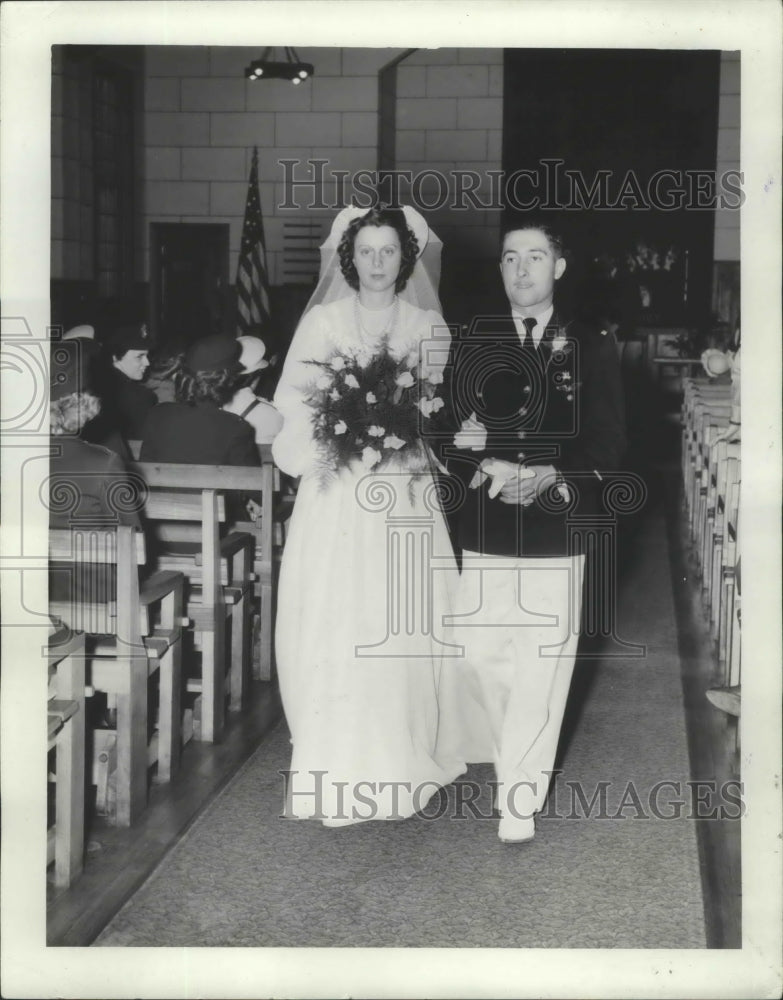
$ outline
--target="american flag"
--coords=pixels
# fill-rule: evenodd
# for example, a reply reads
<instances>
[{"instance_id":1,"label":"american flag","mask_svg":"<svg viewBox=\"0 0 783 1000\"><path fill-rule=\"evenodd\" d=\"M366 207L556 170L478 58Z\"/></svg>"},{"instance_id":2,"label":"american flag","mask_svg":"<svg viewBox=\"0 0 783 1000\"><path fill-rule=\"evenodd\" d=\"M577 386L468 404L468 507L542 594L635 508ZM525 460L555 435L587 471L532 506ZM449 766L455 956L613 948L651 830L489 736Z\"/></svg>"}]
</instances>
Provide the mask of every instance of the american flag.
<instances>
[{"instance_id":1,"label":"american flag","mask_svg":"<svg viewBox=\"0 0 783 1000\"><path fill-rule=\"evenodd\" d=\"M258 147L254 148L247 195L236 281L238 313L237 317L238 335L260 335L269 324L270 314L269 286L266 269L266 255L262 216L258 188Z\"/></svg>"}]
</instances>

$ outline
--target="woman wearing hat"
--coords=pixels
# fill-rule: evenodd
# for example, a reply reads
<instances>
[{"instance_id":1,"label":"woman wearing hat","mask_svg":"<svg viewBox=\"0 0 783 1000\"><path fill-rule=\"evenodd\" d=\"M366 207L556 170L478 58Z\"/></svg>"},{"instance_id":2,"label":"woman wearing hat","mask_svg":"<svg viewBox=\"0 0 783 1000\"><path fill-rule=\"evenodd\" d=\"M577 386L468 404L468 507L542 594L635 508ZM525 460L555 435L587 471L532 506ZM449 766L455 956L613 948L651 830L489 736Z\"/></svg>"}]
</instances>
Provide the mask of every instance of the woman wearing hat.
<instances>
[{"instance_id":1,"label":"woman wearing hat","mask_svg":"<svg viewBox=\"0 0 783 1000\"><path fill-rule=\"evenodd\" d=\"M53 528L89 527L104 528L119 524L139 526L138 514L127 501L134 494L122 460L113 449L85 441L81 436L82 429L99 414L101 404L94 392L92 366L93 354L88 343L80 339L62 340L52 346L50 362L50 426L51 440L49 488L49 522ZM98 592L113 577L107 567L93 567L88 574L79 576L74 583L69 573L51 572L50 577L50 597L54 600L68 600Z\"/></svg>"},{"instance_id":2,"label":"woman wearing hat","mask_svg":"<svg viewBox=\"0 0 783 1000\"><path fill-rule=\"evenodd\" d=\"M132 325L115 328L109 336L106 346L111 363L107 366L106 386L102 387L107 412L126 441L140 439L148 413L158 402L156 394L142 383L150 364L149 354L152 344L146 324L138 323Z\"/></svg>"},{"instance_id":3,"label":"woman wearing hat","mask_svg":"<svg viewBox=\"0 0 783 1000\"><path fill-rule=\"evenodd\" d=\"M95 337L95 329L91 326L84 324L69 329L62 337L62 345L66 355L69 350L79 350L79 364L84 376L84 385L88 387L90 396L96 400L97 406L94 416L86 420L79 432L79 439L90 444L100 445L113 451L124 461L132 461L132 455L119 429L119 422L114 407L115 395L111 390L107 391L101 348ZM78 348L69 346L78 344Z\"/></svg>"},{"instance_id":4,"label":"woman wearing hat","mask_svg":"<svg viewBox=\"0 0 783 1000\"><path fill-rule=\"evenodd\" d=\"M269 363L265 358L266 349L263 340L254 336L241 336L237 338L241 348L240 358L241 372L238 382L238 388L233 397L222 408L245 419L254 428L256 444L269 444L282 427L283 419L272 403L256 395L256 388L262 372L269 368Z\"/></svg>"},{"instance_id":5,"label":"woman wearing hat","mask_svg":"<svg viewBox=\"0 0 783 1000\"><path fill-rule=\"evenodd\" d=\"M150 411L143 429L140 461L178 463L255 466L260 464L252 427L240 417L221 408L233 397L241 371L240 357L241 347L236 338L221 334L204 337L191 345L172 371L175 388L176 402L159 404Z\"/></svg>"},{"instance_id":6,"label":"woman wearing hat","mask_svg":"<svg viewBox=\"0 0 783 1000\"><path fill-rule=\"evenodd\" d=\"M402 819L422 809L430 798L465 769L461 762L438 760L435 749L439 720L438 695L444 651L442 615L447 608L449 577L456 569L444 517L434 497L432 473L396 468L393 474L368 475L360 463L340 469L325 485L320 473L322 457L313 433L312 409L307 400L317 371L311 361L327 362L337 351L372 358L382 347L400 359L414 354L446 330L437 299L437 280L428 275L421 254L429 243L435 259L440 246L421 216L409 209L351 209L339 214L323 252L321 278L292 342L274 400L285 422L272 447L276 463L284 472L301 478L285 547L279 585L276 648L281 693L293 744L286 811L291 817L319 819L331 827L373 819ZM430 620L417 619L415 634L389 636L389 532L392 515L405 520L416 547L431 543L439 571L420 576L430 601ZM378 510L373 501L373 486L393 494L392 511ZM422 598L408 589L401 600ZM441 368L450 345L447 337L441 356Z\"/></svg>"}]
</instances>

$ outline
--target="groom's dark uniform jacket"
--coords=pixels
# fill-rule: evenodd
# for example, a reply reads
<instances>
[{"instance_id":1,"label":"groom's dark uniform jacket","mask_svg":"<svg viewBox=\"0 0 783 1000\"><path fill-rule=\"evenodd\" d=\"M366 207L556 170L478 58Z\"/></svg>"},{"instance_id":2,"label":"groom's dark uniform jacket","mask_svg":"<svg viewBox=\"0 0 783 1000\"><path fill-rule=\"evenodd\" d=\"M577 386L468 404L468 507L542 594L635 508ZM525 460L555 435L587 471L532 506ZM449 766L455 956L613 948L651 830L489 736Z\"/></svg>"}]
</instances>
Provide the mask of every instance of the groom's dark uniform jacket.
<instances>
[{"instance_id":1,"label":"groom's dark uniform jacket","mask_svg":"<svg viewBox=\"0 0 783 1000\"><path fill-rule=\"evenodd\" d=\"M554 313L536 350L524 349L507 306L494 317L480 317L453 345L447 383L456 428L473 412L488 431L486 447L481 452L444 448L449 470L462 484L457 536L461 548L495 556L550 557L584 552L584 532L603 510L602 492L610 483L609 474L618 470L625 447L624 400L615 339L610 333L575 321L565 322ZM488 498L489 479L473 490L468 487L482 459L497 458L526 465L552 465L558 472L558 483L567 487L568 500L552 489L527 507Z\"/></svg>"}]
</instances>

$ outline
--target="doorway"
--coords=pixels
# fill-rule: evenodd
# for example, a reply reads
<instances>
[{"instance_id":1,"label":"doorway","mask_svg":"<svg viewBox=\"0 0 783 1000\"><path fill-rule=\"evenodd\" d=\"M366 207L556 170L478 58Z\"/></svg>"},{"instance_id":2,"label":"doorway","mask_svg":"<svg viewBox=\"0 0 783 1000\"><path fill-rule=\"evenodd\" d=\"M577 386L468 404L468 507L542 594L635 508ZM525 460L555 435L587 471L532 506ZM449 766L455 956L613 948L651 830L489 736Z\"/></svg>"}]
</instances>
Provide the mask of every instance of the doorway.
<instances>
[{"instance_id":1,"label":"doorway","mask_svg":"<svg viewBox=\"0 0 783 1000\"><path fill-rule=\"evenodd\" d=\"M233 314L233 289L229 284L229 225L224 223L151 223L151 281L153 333L161 354L172 355L184 350L194 341L208 334L221 332L230 326Z\"/></svg>"}]
</instances>

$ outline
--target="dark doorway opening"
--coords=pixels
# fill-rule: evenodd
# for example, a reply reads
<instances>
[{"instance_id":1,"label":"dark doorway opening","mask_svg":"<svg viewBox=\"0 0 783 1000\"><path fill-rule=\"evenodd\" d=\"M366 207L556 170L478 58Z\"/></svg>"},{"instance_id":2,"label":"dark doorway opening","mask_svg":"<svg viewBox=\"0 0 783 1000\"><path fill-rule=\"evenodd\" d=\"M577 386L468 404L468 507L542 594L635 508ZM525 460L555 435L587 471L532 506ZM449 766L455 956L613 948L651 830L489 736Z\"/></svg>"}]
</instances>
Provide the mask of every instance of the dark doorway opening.
<instances>
[{"instance_id":1,"label":"dark doorway opening","mask_svg":"<svg viewBox=\"0 0 783 1000\"><path fill-rule=\"evenodd\" d=\"M172 355L186 349L190 343L208 334L220 332L229 328L233 320L235 306L233 287L229 285L229 225L222 223L151 223L151 264L152 324L160 355Z\"/></svg>"}]
</instances>

